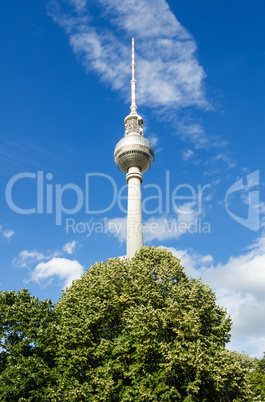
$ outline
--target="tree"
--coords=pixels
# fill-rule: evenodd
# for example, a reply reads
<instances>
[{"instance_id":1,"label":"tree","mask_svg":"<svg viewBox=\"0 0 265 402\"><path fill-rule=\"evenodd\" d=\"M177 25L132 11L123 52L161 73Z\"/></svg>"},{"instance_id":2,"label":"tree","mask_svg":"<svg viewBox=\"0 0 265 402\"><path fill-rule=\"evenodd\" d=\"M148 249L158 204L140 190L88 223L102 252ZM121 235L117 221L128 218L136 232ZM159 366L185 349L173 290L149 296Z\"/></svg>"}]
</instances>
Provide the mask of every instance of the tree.
<instances>
[{"instance_id":1,"label":"tree","mask_svg":"<svg viewBox=\"0 0 265 402\"><path fill-rule=\"evenodd\" d=\"M255 397L255 401L259 402L260 401L264 402L265 400L265 353L262 359L255 359L254 361L253 368L250 372L249 379L249 381Z\"/></svg>"},{"instance_id":2,"label":"tree","mask_svg":"<svg viewBox=\"0 0 265 402\"><path fill-rule=\"evenodd\" d=\"M246 370L224 346L228 342L231 322L225 311L216 305L215 295L208 286L195 279L189 279L184 272L179 260L165 249L143 247L132 259L111 259L104 263L97 263L93 266L65 292L55 308L58 322L56 359L57 381L50 395L51 401L67 401L149 402L164 401L203 402L252 401L246 379Z\"/></svg>"},{"instance_id":3,"label":"tree","mask_svg":"<svg viewBox=\"0 0 265 402\"><path fill-rule=\"evenodd\" d=\"M25 288L17 293L13 291L0 292L0 401L13 402L19 401L36 402L48 401L49 385L52 384L52 368L54 365L54 340L51 334L51 330L55 317L52 304L49 300L44 301L40 301L29 293Z\"/></svg>"}]
</instances>

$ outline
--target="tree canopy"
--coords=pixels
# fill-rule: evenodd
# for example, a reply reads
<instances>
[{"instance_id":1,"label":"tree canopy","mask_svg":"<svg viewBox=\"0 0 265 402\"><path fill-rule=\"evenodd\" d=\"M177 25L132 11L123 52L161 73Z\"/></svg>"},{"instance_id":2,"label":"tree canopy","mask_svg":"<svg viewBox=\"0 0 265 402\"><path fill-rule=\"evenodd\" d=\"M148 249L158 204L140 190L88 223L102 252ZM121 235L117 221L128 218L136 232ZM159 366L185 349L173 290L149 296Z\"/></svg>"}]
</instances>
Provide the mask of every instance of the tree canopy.
<instances>
[{"instance_id":1,"label":"tree canopy","mask_svg":"<svg viewBox=\"0 0 265 402\"><path fill-rule=\"evenodd\" d=\"M51 327L54 321L54 315L52 304L49 300L44 301L40 301L25 289L15 293L14 291L4 292L0 292L0 397L0 401L16 402L17 401L23 402L24 401L32 402L46 400L45 396L48 392L49 383L52 381L51 372L51 367L53 367L54 351L54 342L50 335L51 333Z\"/></svg>"},{"instance_id":2,"label":"tree canopy","mask_svg":"<svg viewBox=\"0 0 265 402\"><path fill-rule=\"evenodd\" d=\"M254 359L252 366L252 368L249 373L249 380L253 393L255 396L255 401L265 401L265 353L262 359Z\"/></svg>"},{"instance_id":3,"label":"tree canopy","mask_svg":"<svg viewBox=\"0 0 265 402\"><path fill-rule=\"evenodd\" d=\"M248 398L244 371L224 347L228 341L231 322L225 311L216 305L215 295L207 285L203 285L199 280L188 279L179 260L166 250L145 247L131 259L111 259L104 263L97 263L65 292L56 308L60 323L58 335L59 346L58 355L58 365L61 383L59 397L65 401L77 400L84 401L206 401L232 401L240 397L242 401Z\"/></svg>"},{"instance_id":4,"label":"tree canopy","mask_svg":"<svg viewBox=\"0 0 265 402\"><path fill-rule=\"evenodd\" d=\"M1 316L2 348L0 383L0 401L34 401L69 402L73 401L144 402L168 401L204 402L252 401L248 384L246 380L247 368L224 347L228 341L231 322L225 311L217 305L215 295L208 286L187 277L178 259L165 249L144 247L132 259L118 258L94 264L84 275L65 291L54 309L48 301L40 302L25 291L17 294L4 292L2 306L4 312ZM13 298L19 304L23 295L25 307L12 322L10 304L15 311L15 304L4 302L4 295ZM8 399L6 390L12 376L15 385L23 373L24 383L13 397ZM33 395L28 388L33 377ZM11 374L12 364L16 365L15 375ZM12 339L14 330L16 334L15 345ZM21 388L27 389L27 394L23 395ZM30 318L26 318L30 310Z\"/></svg>"}]
</instances>

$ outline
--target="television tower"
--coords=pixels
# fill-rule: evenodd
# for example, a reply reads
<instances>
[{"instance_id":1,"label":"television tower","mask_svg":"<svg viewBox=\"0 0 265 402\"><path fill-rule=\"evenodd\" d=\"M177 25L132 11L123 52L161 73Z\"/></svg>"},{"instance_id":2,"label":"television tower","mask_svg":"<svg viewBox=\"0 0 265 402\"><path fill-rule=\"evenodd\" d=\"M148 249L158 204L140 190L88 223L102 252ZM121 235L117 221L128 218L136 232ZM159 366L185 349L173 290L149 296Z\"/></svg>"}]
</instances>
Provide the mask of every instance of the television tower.
<instances>
[{"instance_id":1,"label":"television tower","mask_svg":"<svg viewBox=\"0 0 265 402\"><path fill-rule=\"evenodd\" d=\"M143 173L147 171L152 165L154 158L154 153L153 148L149 140L144 137L143 128L143 118L137 113L136 98L135 59L134 50L134 38L132 38L132 61L131 98L130 114L124 119L125 129L124 137L117 143L114 152L114 158L115 162L121 171L126 173L126 180L128 184L127 224L127 249L126 254L128 258L133 257L136 251L140 249L143 245L142 220L141 191L141 185L143 178Z\"/></svg>"}]
</instances>

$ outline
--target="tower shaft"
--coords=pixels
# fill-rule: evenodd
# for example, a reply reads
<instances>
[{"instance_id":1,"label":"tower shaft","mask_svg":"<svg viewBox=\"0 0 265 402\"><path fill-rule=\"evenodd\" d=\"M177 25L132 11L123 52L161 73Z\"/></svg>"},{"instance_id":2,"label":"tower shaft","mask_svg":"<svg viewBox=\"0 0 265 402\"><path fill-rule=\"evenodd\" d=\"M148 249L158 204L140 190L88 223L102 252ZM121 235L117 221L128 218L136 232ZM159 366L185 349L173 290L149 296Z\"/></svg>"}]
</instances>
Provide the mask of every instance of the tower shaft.
<instances>
[{"instance_id":1,"label":"tower shaft","mask_svg":"<svg viewBox=\"0 0 265 402\"><path fill-rule=\"evenodd\" d=\"M143 245L142 220L141 192L142 175L139 167L135 166L130 167L126 176L126 180L128 184L128 194L127 217L127 247L126 254L128 258L133 257L136 251L140 249Z\"/></svg>"},{"instance_id":2,"label":"tower shaft","mask_svg":"<svg viewBox=\"0 0 265 402\"><path fill-rule=\"evenodd\" d=\"M136 97L135 61L134 46L134 38L132 38L132 58L131 99L130 114L124 119L125 127L125 131L124 136L117 144L114 151L114 158L115 162L121 171L126 173L126 180L128 184L127 224L127 257L130 258L134 256L136 251L140 249L143 245L142 218L141 192L142 174L150 168L154 159L154 153L152 145L148 139L144 137L143 128L143 120L137 112Z\"/></svg>"}]
</instances>

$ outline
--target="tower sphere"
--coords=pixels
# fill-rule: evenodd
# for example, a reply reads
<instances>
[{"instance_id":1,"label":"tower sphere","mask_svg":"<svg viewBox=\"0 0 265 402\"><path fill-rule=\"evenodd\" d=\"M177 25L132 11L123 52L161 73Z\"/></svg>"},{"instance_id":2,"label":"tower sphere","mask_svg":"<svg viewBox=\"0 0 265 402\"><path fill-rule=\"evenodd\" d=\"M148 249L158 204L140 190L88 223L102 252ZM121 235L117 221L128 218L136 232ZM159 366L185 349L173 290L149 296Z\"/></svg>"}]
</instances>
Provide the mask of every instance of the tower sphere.
<instances>
[{"instance_id":1,"label":"tower sphere","mask_svg":"<svg viewBox=\"0 0 265 402\"><path fill-rule=\"evenodd\" d=\"M139 167L142 173L146 172L151 166L153 162L154 158L154 153L152 145L149 140L141 135L137 134L128 134L123 137L117 144L114 151L114 156L115 162L119 168L122 172L127 173L129 168L135 166Z\"/></svg>"}]
</instances>

